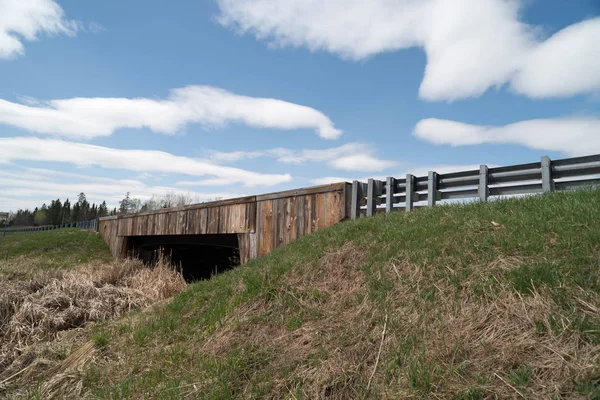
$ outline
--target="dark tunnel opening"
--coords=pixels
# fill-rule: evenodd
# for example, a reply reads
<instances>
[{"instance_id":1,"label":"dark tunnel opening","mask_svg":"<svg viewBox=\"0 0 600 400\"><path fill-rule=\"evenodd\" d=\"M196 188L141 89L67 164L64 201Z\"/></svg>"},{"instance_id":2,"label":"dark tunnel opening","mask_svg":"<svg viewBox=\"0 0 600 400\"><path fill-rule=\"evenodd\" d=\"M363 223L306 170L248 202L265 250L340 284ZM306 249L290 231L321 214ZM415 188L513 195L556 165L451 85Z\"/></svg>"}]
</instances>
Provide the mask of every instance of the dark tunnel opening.
<instances>
[{"instance_id":1,"label":"dark tunnel opening","mask_svg":"<svg viewBox=\"0 0 600 400\"><path fill-rule=\"evenodd\" d=\"M172 264L181 269L183 275L187 282L198 280L208 279L215 275L240 265L239 256L239 247L237 234L207 234L203 235L175 235L153 236L136 236L128 238L129 255L141 258L145 263L154 264L161 253L170 258Z\"/></svg>"}]
</instances>

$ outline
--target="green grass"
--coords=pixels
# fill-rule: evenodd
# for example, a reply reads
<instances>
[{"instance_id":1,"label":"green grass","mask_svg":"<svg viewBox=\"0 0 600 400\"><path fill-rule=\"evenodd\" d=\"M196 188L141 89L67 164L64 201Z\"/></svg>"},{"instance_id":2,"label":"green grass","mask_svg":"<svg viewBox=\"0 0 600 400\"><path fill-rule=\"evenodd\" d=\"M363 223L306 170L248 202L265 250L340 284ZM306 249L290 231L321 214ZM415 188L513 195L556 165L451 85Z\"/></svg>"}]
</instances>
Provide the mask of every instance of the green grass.
<instances>
[{"instance_id":1,"label":"green grass","mask_svg":"<svg viewBox=\"0 0 600 400\"><path fill-rule=\"evenodd\" d=\"M574 393L597 393L598 360L586 358L600 350L600 190L585 190L483 203L445 206L349 221L300 239L264 257L205 281L195 283L166 305L130 315L102 327L103 352L120 362L91 363L84 375L85 386L98 398L196 398L219 399L242 398L434 398L480 399L513 397L516 389L525 398L568 398ZM370 386L367 390L382 338L383 325L386 329L381 355ZM355 259L334 258L339 249L346 249Z\"/></svg>"},{"instance_id":2,"label":"green grass","mask_svg":"<svg viewBox=\"0 0 600 400\"><path fill-rule=\"evenodd\" d=\"M0 234L0 274L9 279L25 278L39 270L58 268L66 269L90 262L110 262L112 258L108 248L101 236L95 233L74 228L40 232L11 234L4 236Z\"/></svg>"}]
</instances>

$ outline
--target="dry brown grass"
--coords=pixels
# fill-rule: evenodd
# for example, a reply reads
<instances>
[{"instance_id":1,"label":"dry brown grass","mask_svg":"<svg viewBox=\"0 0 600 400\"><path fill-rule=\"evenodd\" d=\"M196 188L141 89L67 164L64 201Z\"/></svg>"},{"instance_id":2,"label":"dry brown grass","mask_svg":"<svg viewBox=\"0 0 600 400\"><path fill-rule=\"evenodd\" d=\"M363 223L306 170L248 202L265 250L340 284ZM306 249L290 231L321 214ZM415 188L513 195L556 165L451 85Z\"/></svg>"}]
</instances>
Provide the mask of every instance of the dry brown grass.
<instances>
[{"instance_id":1,"label":"dry brown grass","mask_svg":"<svg viewBox=\"0 0 600 400\"><path fill-rule=\"evenodd\" d=\"M377 351L372 345L380 340L382 327L373 323L374 313L374 303L368 299L365 275L358 268L364 261L366 255L350 242L340 248L329 252L315 264L306 265L295 269L285 276L278 301L256 301L237 308L235 314L229 318L220 329L206 341L202 350L208 357L221 357L233 347L260 347L271 355L269 369L273 371L271 398L285 398L297 387L302 387L302 394L308 398L356 398L345 388L358 384L368 384L365 376L375 361ZM285 301L296 302L307 314L306 319L300 328L290 330L281 318L264 318L258 323L252 321L255 316L275 316L284 315ZM326 352L327 358L318 362L307 362L312 358L318 359L318 352ZM319 315L312 318L308 315Z\"/></svg>"},{"instance_id":2,"label":"dry brown grass","mask_svg":"<svg viewBox=\"0 0 600 400\"><path fill-rule=\"evenodd\" d=\"M350 242L342 247L329 252L316 263L296 267L285 276L275 301L260 300L240 306L204 344L201 350L207 357L219 359L235 348L260 349L261 354L268 354L269 398L316 398L338 399L361 398L375 393L384 398L420 398L426 393L429 398L451 398L475 388L486 398L522 398L535 399L553 395L557 398L579 398L573 389L573 382L594 373L600 354L600 346L583 342L575 332L553 333L550 320L558 315L559 309L545 292L524 296L503 285L494 293L476 300L473 295L473 287L486 277L512 269L527 262L525 258L501 256L489 264L477 266L477 272L457 290L430 267L417 266L405 260L397 260L384 266L375 279L393 281L393 288L383 302L370 300L366 274L359 268L365 259L364 253ZM290 330L285 321L286 301L296 302L307 317L300 328ZM525 387L512 382L510 372L527 367L531 375ZM419 296L426 287L435 291L435 302ZM582 300L582 308L591 313L598 312L592 304ZM376 391L366 390L370 382Z\"/></svg>"},{"instance_id":3,"label":"dry brown grass","mask_svg":"<svg viewBox=\"0 0 600 400\"><path fill-rule=\"evenodd\" d=\"M80 341L72 339L78 335L71 335L92 322L102 321L119 316L128 311L144 307L174 295L187 286L181 274L172 268L167 260L162 260L152 268L145 266L141 261L130 259L103 265L95 263L81 266L75 270L64 272L51 270L42 272L29 281L1 281L0 309L0 388L31 379L33 375L39 378L40 374L57 376L44 383L43 394L50 396L63 384L56 379L70 379L67 372L72 369L72 363L65 361L77 358L79 365L84 357L77 357L79 353L91 354L91 351L78 350L67 359L57 364L59 352L71 352Z\"/></svg>"}]
</instances>

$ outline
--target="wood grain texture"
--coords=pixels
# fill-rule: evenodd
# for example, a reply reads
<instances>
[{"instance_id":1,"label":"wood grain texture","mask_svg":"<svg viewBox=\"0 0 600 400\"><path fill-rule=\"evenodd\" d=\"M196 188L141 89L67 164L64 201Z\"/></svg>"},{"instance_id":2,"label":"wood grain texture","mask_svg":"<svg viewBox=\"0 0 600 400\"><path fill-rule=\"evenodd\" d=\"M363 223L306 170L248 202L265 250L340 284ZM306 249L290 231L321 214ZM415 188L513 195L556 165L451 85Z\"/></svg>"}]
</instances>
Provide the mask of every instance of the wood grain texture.
<instances>
[{"instance_id":1,"label":"wood grain texture","mask_svg":"<svg viewBox=\"0 0 600 400\"><path fill-rule=\"evenodd\" d=\"M195 234L237 234L240 250L240 258L243 264L251 259L270 253L274 249L278 248L308 234L331 226L348 217L350 212L351 185L344 183L336 184L269 194L260 196L240 198L238 202L231 200L161 210L130 215L108 217L100 219L99 232L107 243L115 257L124 257L127 252L127 238L133 236L178 235Z\"/></svg>"}]
</instances>

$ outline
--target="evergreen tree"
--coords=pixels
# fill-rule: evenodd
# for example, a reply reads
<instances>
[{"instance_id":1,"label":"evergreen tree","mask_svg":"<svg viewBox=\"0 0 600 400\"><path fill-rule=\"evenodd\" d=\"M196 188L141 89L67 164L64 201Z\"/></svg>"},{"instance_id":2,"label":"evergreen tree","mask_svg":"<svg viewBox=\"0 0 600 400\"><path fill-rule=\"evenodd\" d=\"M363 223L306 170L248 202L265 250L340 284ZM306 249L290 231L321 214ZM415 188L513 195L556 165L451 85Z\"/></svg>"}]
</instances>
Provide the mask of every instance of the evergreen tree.
<instances>
[{"instance_id":1,"label":"evergreen tree","mask_svg":"<svg viewBox=\"0 0 600 400\"><path fill-rule=\"evenodd\" d=\"M105 201L103 201L98 210L98 218L100 218L108 215L108 211L107 206Z\"/></svg>"},{"instance_id":2,"label":"evergreen tree","mask_svg":"<svg viewBox=\"0 0 600 400\"><path fill-rule=\"evenodd\" d=\"M62 224L66 224L71 222L71 206L68 197L63 204L62 217L61 225Z\"/></svg>"}]
</instances>

